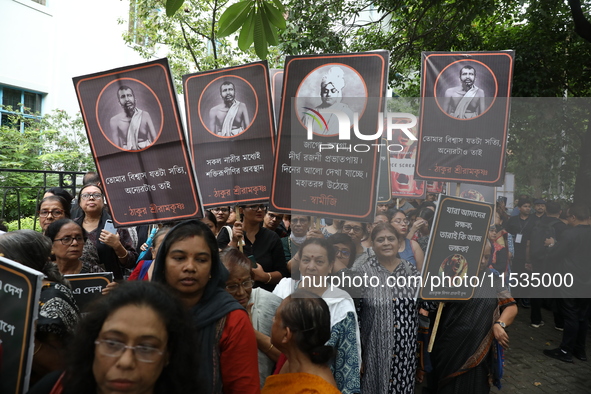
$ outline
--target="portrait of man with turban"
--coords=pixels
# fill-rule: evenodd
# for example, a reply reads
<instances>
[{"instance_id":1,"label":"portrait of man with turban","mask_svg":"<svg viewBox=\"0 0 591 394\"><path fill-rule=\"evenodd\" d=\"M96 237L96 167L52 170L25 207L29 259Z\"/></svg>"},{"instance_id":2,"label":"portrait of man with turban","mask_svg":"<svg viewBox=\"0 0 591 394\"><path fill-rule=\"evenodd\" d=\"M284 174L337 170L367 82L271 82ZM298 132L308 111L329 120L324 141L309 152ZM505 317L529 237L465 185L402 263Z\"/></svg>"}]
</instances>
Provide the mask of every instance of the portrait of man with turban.
<instances>
[{"instance_id":1,"label":"portrait of man with turban","mask_svg":"<svg viewBox=\"0 0 591 394\"><path fill-rule=\"evenodd\" d=\"M305 111L302 117L302 123L308 127L311 123L314 133L322 135L335 135L339 133L339 125L338 116L333 112L338 111L345 114L349 119L349 125L353 125L353 112L348 104L341 102L343 97L343 90L347 88L345 81L345 74L342 68L338 66L331 66L323 75L320 82L319 91L321 103L314 108L304 107ZM330 110L330 113L325 112Z\"/></svg>"}]
</instances>

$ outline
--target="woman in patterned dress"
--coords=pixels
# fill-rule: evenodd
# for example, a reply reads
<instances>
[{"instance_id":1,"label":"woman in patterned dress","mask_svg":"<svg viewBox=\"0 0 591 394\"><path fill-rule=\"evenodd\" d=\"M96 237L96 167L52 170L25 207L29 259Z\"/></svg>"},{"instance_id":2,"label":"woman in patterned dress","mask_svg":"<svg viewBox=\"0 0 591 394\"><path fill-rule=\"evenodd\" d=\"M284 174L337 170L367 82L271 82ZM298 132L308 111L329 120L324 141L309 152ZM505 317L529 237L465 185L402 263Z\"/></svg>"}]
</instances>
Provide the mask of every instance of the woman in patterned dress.
<instances>
[{"instance_id":1,"label":"woman in patterned dress","mask_svg":"<svg viewBox=\"0 0 591 394\"><path fill-rule=\"evenodd\" d=\"M363 372L361 382L361 393L415 393L416 350L418 326L418 311L415 287L408 284L408 277L420 275L417 269L410 263L398 257L399 244L396 231L390 224L380 223L373 228L371 235L374 254L358 271L368 276L368 284L363 290L363 298L360 303L359 312L362 348ZM378 285L374 278L380 279Z\"/></svg>"}]
</instances>

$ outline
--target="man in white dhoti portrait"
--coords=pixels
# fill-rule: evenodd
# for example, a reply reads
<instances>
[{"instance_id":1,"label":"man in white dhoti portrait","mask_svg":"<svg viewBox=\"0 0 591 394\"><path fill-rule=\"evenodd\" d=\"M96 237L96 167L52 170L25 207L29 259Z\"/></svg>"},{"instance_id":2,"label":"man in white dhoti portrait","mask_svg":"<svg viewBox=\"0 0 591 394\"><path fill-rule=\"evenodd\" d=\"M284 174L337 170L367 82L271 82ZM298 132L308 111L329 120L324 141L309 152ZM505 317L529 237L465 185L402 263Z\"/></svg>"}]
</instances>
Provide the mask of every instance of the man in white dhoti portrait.
<instances>
[{"instance_id":1,"label":"man in white dhoti portrait","mask_svg":"<svg viewBox=\"0 0 591 394\"><path fill-rule=\"evenodd\" d=\"M118 101L124 111L112 117L110 121L111 136L111 140L121 148L129 150L139 150L145 148L153 143L156 137L156 134L150 114L147 111L137 108L137 102L133 91L129 86L121 85L117 92Z\"/></svg>"},{"instance_id":2,"label":"man in white dhoti portrait","mask_svg":"<svg viewBox=\"0 0 591 394\"><path fill-rule=\"evenodd\" d=\"M232 82L224 81L220 86L220 93L223 103L215 106L209 110L209 130L218 135L224 137L230 137L235 136L241 133L249 126L250 122L248 111L245 104L235 99L235 86Z\"/></svg>"},{"instance_id":3,"label":"man in white dhoti portrait","mask_svg":"<svg viewBox=\"0 0 591 394\"><path fill-rule=\"evenodd\" d=\"M486 108L484 91L475 85L476 72L473 66L463 66L460 71L459 76L461 84L458 86L450 88L445 91L444 110L450 115L459 119L469 119L478 116L485 112Z\"/></svg>"}]
</instances>

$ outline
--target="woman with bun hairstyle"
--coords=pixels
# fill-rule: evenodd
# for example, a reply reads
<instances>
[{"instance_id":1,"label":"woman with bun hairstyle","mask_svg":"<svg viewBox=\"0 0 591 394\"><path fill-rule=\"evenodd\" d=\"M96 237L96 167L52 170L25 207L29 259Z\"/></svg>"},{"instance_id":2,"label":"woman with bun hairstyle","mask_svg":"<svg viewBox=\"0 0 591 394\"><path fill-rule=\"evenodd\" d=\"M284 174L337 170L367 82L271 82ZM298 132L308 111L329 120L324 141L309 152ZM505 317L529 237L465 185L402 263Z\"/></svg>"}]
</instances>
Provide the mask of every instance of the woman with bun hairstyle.
<instances>
[{"instance_id":1,"label":"woman with bun hairstyle","mask_svg":"<svg viewBox=\"0 0 591 394\"><path fill-rule=\"evenodd\" d=\"M337 287L332 287L330 277L333 270L335 259L335 248L324 238L309 238L303 243L298 252L298 270L292 278L284 278L276 287L273 293L284 299L299 289L310 291L323 298L328 305L330 311L331 329L331 337L327 345L334 346L336 355L331 364L331 368L340 391L345 394L360 393L360 375L361 345L359 328L354 303L350 295L345 291ZM281 357L278 364L282 362Z\"/></svg>"},{"instance_id":2,"label":"woman with bun hairstyle","mask_svg":"<svg viewBox=\"0 0 591 394\"><path fill-rule=\"evenodd\" d=\"M269 376L266 381L261 394L272 394L276 393L289 394L305 393L314 394L340 394L328 363L334 355L334 349L326 344L331 336L331 325L330 312L328 306L324 300L316 294L303 290L299 290L284 299L277 311L273 323L271 337L272 344L280 350L287 358L288 362L285 373Z\"/></svg>"}]
</instances>

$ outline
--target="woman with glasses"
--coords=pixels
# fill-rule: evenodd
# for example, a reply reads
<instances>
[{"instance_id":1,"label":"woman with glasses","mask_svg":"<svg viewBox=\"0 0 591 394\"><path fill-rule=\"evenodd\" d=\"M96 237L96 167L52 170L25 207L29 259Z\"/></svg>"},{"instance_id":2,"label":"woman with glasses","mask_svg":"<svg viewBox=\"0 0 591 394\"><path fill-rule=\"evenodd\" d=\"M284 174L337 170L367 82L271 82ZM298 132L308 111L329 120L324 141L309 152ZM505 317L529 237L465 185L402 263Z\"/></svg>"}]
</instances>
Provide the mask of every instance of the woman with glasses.
<instances>
[{"instance_id":1,"label":"woman with glasses","mask_svg":"<svg viewBox=\"0 0 591 394\"><path fill-rule=\"evenodd\" d=\"M138 256L128 231L124 229L117 229L114 234L104 229L106 221L112 219L105 209L103 198L104 194L102 190L98 185L92 184L88 184L83 186L79 193L79 204L84 214L74 220L82 226L87 233L88 237L94 244L98 252L100 262L105 268L106 272L113 272L115 280L121 280L124 276L124 268L133 269Z\"/></svg>"},{"instance_id":2,"label":"woman with glasses","mask_svg":"<svg viewBox=\"0 0 591 394\"><path fill-rule=\"evenodd\" d=\"M38 209L39 223L43 233L45 233L50 224L57 220L66 218L71 219L70 208L70 204L67 200L60 196L47 193L39 204ZM87 266L101 266L100 263L98 253L94 244L90 241L86 239L83 245L82 254L80 258Z\"/></svg>"},{"instance_id":3,"label":"woman with glasses","mask_svg":"<svg viewBox=\"0 0 591 394\"><path fill-rule=\"evenodd\" d=\"M200 370L196 358L198 348L182 304L162 286L154 283L138 281L124 283L116 287L106 296L99 299L82 321L71 349L70 360L64 373L54 377L53 382L46 381L32 388L30 393L100 393L193 393L202 392L195 371Z\"/></svg>"},{"instance_id":4,"label":"woman with glasses","mask_svg":"<svg viewBox=\"0 0 591 394\"><path fill-rule=\"evenodd\" d=\"M353 251L355 255L355 260L352 269L357 269L367 261L372 254L371 249L363 246L362 242L368 235L368 225L369 224L355 221L344 221L343 225L342 232L343 233L349 236L355 245L355 250Z\"/></svg>"},{"instance_id":5,"label":"woman with glasses","mask_svg":"<svg viewBox=\"0 0 591 394\"><path fill-rule=\"evenodd\" d=\"M268 291L273 291L277 283L284 277L290 276L287 268L281 240L275 232L262 227L262 223L267 210L267 206L263 204L254 204L239 207L239 213L243 217L242 226L242 232L245 244L243 248L244 253L248 256L252 256L258 265L252 269L255 282L255 287L261 287ZM237 227L241 227L239 222Z\"/></svg>"},{"instance_id":6,"label":"woman with glasses","mask_svg":"<svg viewBox=\"0 0 591 394\"><path fill-rule=\"evenodd\" d=\"M310 238L305 241L298 252L299 263L298 275L291 278L284 278L275 289L273 293L284 299L299 289L304 289L322 297L328 305L330 311L331 325L331 336L326 345L336 348L336 355L332 361L331 367L339 390L344 394L360 393L360 377L361 343L354 302L348 293L337 287L332 287L330 277L333 270L335 259L335 251L333 247L323 236L322 238ZM378 391L367 391L373 393Z\"/></svg>"},{"instance_id":7,"label":"woman with glasses","mask_svg":"<svg viewBox=\"0 0 591 394\"><path fill-rule=\"evenodd\" d=\"M396 235L398 239L398 253L400 258L412 264L420 272L422 268L424 257L424 253L417 242L407 238L410 223L403 211L399 210L391 211L391 216L390 223L396 231Z\"/></svg>"},{"instance_id":8,"label":"woman with glasses","mask_svg":"<svg viewBox=\"0 0 591 394\"><path fill-rule=\"evenodd\" d=\"M97 265L93 265L82 261L81 258L84 244L86 240L86 235L84 229L74 221L66 218L58 220L50 224L44 234L51 239L53 245L52 250L56 264L63 275L86 273L104 272L104 269Z\"/></svg>"},{"instance_id":9,"label":"woman with glasses","mask_svg":"<svg viewBox=\"0 0 591 394\"><path fill-rule=\"evenodd\" d=\"M205 224L197 220L190 220L181 223L171 229L165 237L156 257L152 281L167 285L181 300L192 316L193 325L200 348L195 350L199 353L200 368L192 373L197 375L203 383L200 393L220 393L255 394L260 392L260 382L258 374L257 346L254 331L246 311L225 289L228 272L220 261L217 243L214 235Z\"/></svg>"},{"instance_id":10,"label":"woman with glasses","mask_svg":"<svg viewBox=\"0 0 591 394\"><path fill-rule=\"evenodd\" d=\"M359 317L363 350L364 373L361 382L361 393L415 393L416 350L418 327L418 306L415 296L416 288L410 279L420 275L415 266L399 257L399 237L396 229L388 223L380 223L373 228L371 235L374 254L360 269L358 273L369 276L375 284L363 287L363 295L359 309Z\"/></svg>"},{"instance_id":11,"label":"woman with glasses","mask_svg":"<svg viewBox=\"0 0 591 394\"><path fill-rule=\"evenodd\" d=\"M241 252L234 248L229 248L222 253L221 259L229 274L226 284L226 290L247 310L254 329L257 342L259 374L261 387L263 386L267 377L273 372L273 368L281 353L275 348L270 339L273 317L282 300L281 298L261 288L252 289L254 282L251 271L251 261Z\"/></svg>"}]
</instances>

